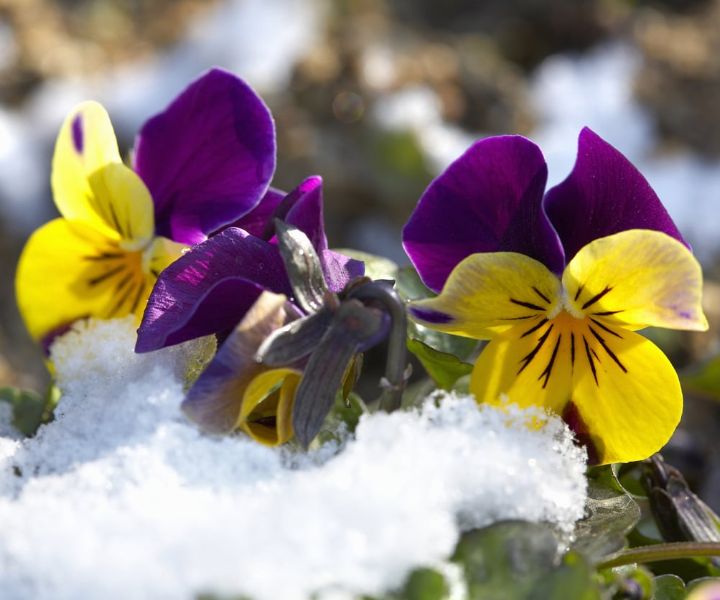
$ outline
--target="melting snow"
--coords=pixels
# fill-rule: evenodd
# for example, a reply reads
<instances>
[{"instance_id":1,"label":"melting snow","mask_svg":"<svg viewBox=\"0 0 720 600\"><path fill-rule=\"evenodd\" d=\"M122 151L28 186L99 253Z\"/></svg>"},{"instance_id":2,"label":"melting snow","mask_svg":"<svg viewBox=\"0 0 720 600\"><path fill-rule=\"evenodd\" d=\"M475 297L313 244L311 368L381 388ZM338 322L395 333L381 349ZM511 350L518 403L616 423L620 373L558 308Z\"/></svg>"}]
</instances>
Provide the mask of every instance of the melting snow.
<instances>
[{"instance_id":1,"label":"melting snow","mask_svg":"<svg viewBox=\"0 0 720 600\"><path fill-rule=\"evenodd\" d=\"M183 372L197 345L143 355L133 355L134 331L132 319L81 325L54 344L53 355L63 396L55 421L42 428L35 438L20 442L0 436L0 585L5 599L151 598L191 598L202 591L242 594L258 599L302 599L313 593L376 593L399 585L412 567L442 563L451 553L461 531L508 517L551 522L567 534L583 513L585 494L585 457L559 419L551 419L542 430L526 429L527 412L479 409L470 398L447 395L429 400L421 411L367 416L343 447L325 446L308 455L258 446L242 435L220 438L205 436L184 420L178 408L183 392Z\"/></svg>"}]
</instances>

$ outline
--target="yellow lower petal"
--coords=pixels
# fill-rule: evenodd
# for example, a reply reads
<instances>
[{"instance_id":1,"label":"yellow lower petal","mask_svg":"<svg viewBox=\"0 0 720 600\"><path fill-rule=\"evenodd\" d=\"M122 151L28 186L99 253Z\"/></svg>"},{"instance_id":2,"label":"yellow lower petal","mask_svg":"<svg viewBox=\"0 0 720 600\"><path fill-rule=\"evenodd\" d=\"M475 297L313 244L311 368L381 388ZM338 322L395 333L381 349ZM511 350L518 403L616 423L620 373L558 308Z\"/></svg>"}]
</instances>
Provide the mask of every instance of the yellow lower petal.
<instances>
[{"instance_id":1,"label":"yellow lower petal","mask_svg":"<svg viewBox=\"0 0 720 600\"><path fill-rule=\"evenodd\" d=\"M573 377L572 401L593 442L600 463L628 462L645 459L665 445L677 427L682 413L682 393L677 375L669 360L653 343L638 334L625 330L621 337L612 339L612 350L622 367L601 347L595 347L595 376L589 368L576 368Z\"/></svg>"},{"instance_id":2,"label":"yellow lower petal","mask_svg":"<svg viewBox=\"0 0 720 600\"><path fill-rule=\"evenodd\" d=\"M524 407L537 406L560 412L569 397L571 385L571 338L558 324L538 318L514 327L504 334L493 339L482 352L475 365L471 375L470 390L479 402L497 405L512 403Z\"/></svg>"},{"instance_id":3,"label":"yellow lower petal","mask_svg":"<svg viewBox=\"0 0 720 600\"><path fill-rule=\"evenodd\" d=\"M288 368L267 370L254 377L246 389L237 426L243 430L255 440L265 445L274 446L285 443L293 436L292 419L292 411L295 393L301 377L301 372Z\"/></svg>"},{"instance_id":4,"label":"yellow lower petal","mask_svg":"<svg viewBox=\"0 0 720 600\"><path fill-rule=\"evenodd\" d=\"M664 233L648 230L629 230L595 240L581 249L567 266L563 275L563 283L576 311L593 316L599 316L624 327L637 329L649 326L693 330L706 330L708 325L701 307L702 274L700 265L687 248L678 241Z\"/></svg>"},{"instance_id":5,"label":"yellow lower petal","mask_svg":"<svg viewBox=\"0 0 720 600\"><path fill-rule=\"evenodd\" d=\"M19 309L31 336L38 341L60 327L86 317L112 318L124 316L132 312L141 314L149 289L142 268L142 258L140 252L127 252L89 226L57 218L37 230L29 239L20 257L16 275L16 292Z\"/></svg>"},{"instance_id":6,"label":"yellow lower petal","mask_svg":"<svg viewBox=\"0 0 720 600\"><path fill-rule=\"evenodd\" d=\"M480 339L486 339L510 329L522 321L526 321L536 315L554 310L560 298L560 280L541 263L525 255L510 252L476 253L462 260L451 273L440 295L434 298L411 303L411 314L425 326L449 333Z\"/></svg>"}]
</instances>

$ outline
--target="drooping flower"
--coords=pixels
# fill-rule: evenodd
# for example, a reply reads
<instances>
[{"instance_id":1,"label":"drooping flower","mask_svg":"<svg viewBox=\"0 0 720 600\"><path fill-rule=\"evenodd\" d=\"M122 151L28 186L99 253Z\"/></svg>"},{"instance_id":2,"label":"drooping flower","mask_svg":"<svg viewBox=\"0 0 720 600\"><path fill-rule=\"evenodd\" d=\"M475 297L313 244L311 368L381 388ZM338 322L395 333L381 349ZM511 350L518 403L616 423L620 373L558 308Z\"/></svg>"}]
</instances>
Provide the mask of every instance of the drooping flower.
<instances>
[{"instance_id":1,"label":"drooping flower","mask_svg":"<svg viewBox=\"0 0 720 600\"><path fill-rule=\"evenodd\" d=\"M228 433L236 429L243 430L256 440L267 445L280 445L294 435L306 447L319 432L340 388L346 393L352 388L357 371L357 355L387 337L389 320L395 323L393 339L398 338L403 353L394 358L401 361L397 389L390 392L391 400L398 398L404 384L404 349L406 325L404 308L397 294L383 284L360 278L339 295L329 290L319 257L307 236L297 228L277 220L276 225L279 247L297 304L290 303L284 295L263 291L224 341L217 354L189 391L183 405L185 413L204 429L214 433ZM399 372L395 369L387 374L392 378ZM389 315L382 309L382 305L389 306ZM300 309L306 313L300 318Z\"/></svg>"},{"instance_id":2,"label":"drooping flower","mask_svg":"<svg viewBox=\"0 0 720 600\"><path fill-rule=\"evenodd\" d=\"M544 193L548 170L538 146L519 136L492 137L476 143L429 186L403 231L404 247L426 285L440 295L414 303L410 312L425 325L449 333L490 340L474 365L470 387L478 401L498 404L509 401L521 406L540 405L562 415L588 449L593 462L608 463L644 459L664 445L676 427L682 413L682 394L677 376L669 360L654 344L634 331L650 326L704 331L708 326L700 305L702 278L701 269L650 185L625 157L587 128L580 133L578 158L568 179Z\"/></svg>"},{"instance_id":3,"label":"drooping flower","mask_svg":"<svg viewBox=\"0 0 720 600\"><path fill-rule=\"evenodd\" d=\"M85 102L72 111L63 124L54 151L51 182L54 200L62 216L41 227L31 236L20 258L16 279L18 306L32 337L47 344L55 334L76 320L87 317L112 318L134 313L140 316L158 274L180 255L185 245L203 241L208 235L252 210L266 193L275 165L275 137L272 117L260 98L241 79L215 68L191 84L165 110L148 121L139 132L134 153L134 170L123 164L110 120L105 110L96 102Z\"/></svg>"},{"instance_id":4,"label":"drooping flower","mask_svg":"<svg viewBox=\"0 0 720 600\"><path fill-rule=\"evenodd\" d=\"M146 311L139 329L136 351L147 352L209 334L226 334L236 326L264 290L284 295L295 301L293 290L280 254L275 233L274 219L278 218L302 231L309 239L318 256L330 292L340 292L350 280L364 273L363 263L329 250L324 230L322 202L322 181L320 177L309 177L287 196L272 189L257 208L235 223L185 254L161 274L148 300ZM302 310L296 301L300 315Z\"/></svg>"}]
</instances>

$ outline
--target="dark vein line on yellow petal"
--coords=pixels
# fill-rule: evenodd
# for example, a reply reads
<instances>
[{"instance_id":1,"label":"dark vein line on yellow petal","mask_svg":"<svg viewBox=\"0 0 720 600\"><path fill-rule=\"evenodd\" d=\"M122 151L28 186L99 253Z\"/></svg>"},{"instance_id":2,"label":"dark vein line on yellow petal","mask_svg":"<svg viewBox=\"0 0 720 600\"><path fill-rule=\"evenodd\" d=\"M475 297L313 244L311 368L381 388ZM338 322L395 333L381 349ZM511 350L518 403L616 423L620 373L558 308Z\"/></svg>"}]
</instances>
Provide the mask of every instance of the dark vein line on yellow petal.
<instances>
[{"instance_id":1,"label":"dark vein line on yellow petal","mask_svg":"<svg viewBox=\"0 0 720 600\"><path fill-rule=\"evenodd\" d=\"M123 271L126 267L126 265L122 264L96 277L89 279L87 283L91 286L94 286L101 282L106 280L116 274Z\"/></svg>"},{"instance_id":2,"label":"dark vein line on yellow petal","mask_svg":"<svg viewBox=\"0 0 720 600\"><path fill-rule=\"evenodd\" d=\"M586 356L587 356L590 366L596 385L599 385L597 375L596 369L588 342L583 334L583 340L586 352Z\"/></svg>"},{"instance_id":3,"label":"dark vein line on yellow petal","mask_svg":"<svg viewBox=\"0 0 720 600\"><path fill-rule=\"evenodd\" d=\"M109 313L111 317L117 314L135 289L135 286L129 285L124 291L120 297L115 303ZM126 281L132 281L134 278L132 272ZM117 290L118 294L121 291L125 284L123 286L119 286Z\"/></svg>"},{"instance_id":4,"label":"dark vein line on yellow petal","mask_svg":"<svg viewBox=\"0 0 720 600\"><path fill-rule=\"evenodd\" d=\"M548 364L545 369L538 378L538 380L544 377L545 379L542 385L542 388L545 389L552 371L554 363L556 359L561 341L562 337L562 334L559 334L550 359Z\"/></svg>"},{"instance_id":5,"label":"dark vein line on yellow petal","mask_svg":"<svg viewBox=\"0 0 720 600\"><path fill-rule=\"evenodd\" d=\"M623 312L623 310L616 310L612 311L607 311L590 313L594 316L609 316L617 314Z\"/></svg>"},{"instance_id":6,"label":"dark vein line on yellow petal","mask_svg":"<svg viewBox=\"0 0 720 600\"><path fill-rule=\"evenodd\" d=\"M157 279L159 277L160 271L156 269L150 269L150 273Z\"/></svg>"},{"instance_id":7,"label":"dark vein line on yellow petal","mask_svg":"<svg viewBox=\"0 0 720 600\"><path fill-rule=\"evenodd\" d=\"M523 316L517 317L503 318L499 318L499 320L513 321L516 320L525 320L538 317L539 315L534 314L532 315Z\"/></svg>"},{"instance_id":8,"label":"dark vein line on yellow petal","mask_svg":"<svg viewBox=\"0 0 720 600\"><path fill-rule=\"evenodd\" d=\"M131 306L130 313L135 313L137 309L142 295L145 287L145 283L144 281L138 285L138 290L136 295Z\"/></svg>"},{"instance_id":9,"label":"dark vein line on yellow petal","mask_svg":"<svg viewBox=\"0 0 720 600\"><path fill-rule=\"evenodd\" d=\"M586 302L582 306L582 310L586 309L592 305L596 303L612 290L612 287L606 286L603 290L591 298Z\"/></svg>"},{"instance_id":10,"label":"dark vein line on yellow petal","mask_svg":"<svg viewBox=\"0 0 720 600\"><path fill-rule=\"evenodd\" d=\"M534 310L540 311L544 311L546 309L544 308L532 303L521 301L511 298L510 297L510 302L517 305Z\"/></svg>"},{"instance_id":11,"label":"dark vein line on yellow petal","mask_svg":"<svg viewBox=\"0 0 720 600\"><path fill-rule=\"evenodd\" d=\"M542 320L526 331L520 336L520 338L524 338L538 329L548 322L548 318L542 318Z\"/></svg>"},{"instance_id":12,"label":"dark vein line on yellow petal","mask_svg":"<svg viewBox=\"0 0 720 600\"><path fill-rule=\"evenodd\" d=\"M540 350L547 339L554 326L552 323L549 327L545 332L539 339L534 349L529 352L521 361L523 363L517 373L518 376L530 363Z\"/></svg>"},{"instance_id":13,"label":"dark vein line on yellow petal","mask_svg":"<svg viewBox=\"0 0 720 600\"><path fill-rule=\"evenodd\" d=\"M582 292L582 291L584 288L584 284L583 284L579 286L574 297L574 301L577 301Z\"/></svg>"},{"instance_id":14,"label":"dark vein line on yellow petal","mask_svg":"<svg viewBox=\"0 0 720 600\"><path fill-rule=\"evenodd\" d=\"M538 291L537 287L533 286L532 289L535 293L547 303L550 304L550 302L549 298L545 295L539 290Z\"/></svg>"},{"instance_id":15,"label":"dark vein line on yellow petal","mask_svg":"<svg viewBox=\"0 0 720 600\"><path fill-rule=\"evenodd\" d=\"M574 369L575 355L575 339L574 334L575 333L571 332L571 351L570 355L571 359L571 368Z\"/></svg>"},{"instance_id":16,"label":"dark vein line on yellow petal","mask_svg":"<svg viewBox=\"0 0 720 600\"><path fill-rule=\"evenodd\" d=\"M112 221L117 231L122 237L126 237L115 212L115 210L112 201L108 201L107 205L109 209Z\"/></svg>"},{"instance_id":17,"label":"dark vein line on yellow petal","mask_svg":"<svg viewBox=\"0 0 720 600\"><path fill-rule=\"evenodd\" d=\"M627 369L622 363L616 355L608 346L606 342L602 336L590 326L588 326L589 330L598 341L604 349L608 354L621 369L623 372L627 373Z\"/></svg>"},{"instance_id":18,"label":"dark vein line on yellow petal","mask_svg":"<svg viewBox=\"0 0 720 600\"><path fill-rule=\"evenodd\" d=\"M590 320L599 327L601 328L612 335L617 337L623 340L622 335L621 335L603 324L595 319L594 319L590 316Z\"/></svg>"},{"instance_id":19,"label":"dark vein line on yellow petal","mask_svg":"<svg viewBox=\"0 0 720 600\"><path fill-rule=\"evenodd\" d=\"M95 261L99 261L114 260L121 259L125 257L125 253L119 253L103 252L97 255L86 256L82 257L84 260Z\"/></svg>"}]
</instances>

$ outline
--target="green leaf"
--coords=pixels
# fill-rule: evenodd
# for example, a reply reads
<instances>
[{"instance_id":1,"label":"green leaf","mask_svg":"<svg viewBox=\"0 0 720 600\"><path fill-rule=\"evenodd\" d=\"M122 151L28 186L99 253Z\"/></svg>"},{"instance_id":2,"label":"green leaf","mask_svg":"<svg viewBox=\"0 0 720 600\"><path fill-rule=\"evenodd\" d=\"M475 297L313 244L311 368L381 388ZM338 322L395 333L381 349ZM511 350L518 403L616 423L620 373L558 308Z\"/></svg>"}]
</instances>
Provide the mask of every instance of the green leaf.
<instances>
[{"instance_id":1,"label":"green leaf","mask_svg":"<svg viewBox=\"0 0 720 600\"><path fill-rule=\"evenodd\" d=\"M486 600L563 600L569 598L576 600L599 600L599 589L593 580L591 568L580 554L571 551L558 561L558 541L550 528L544 525L515 521L509 521L495 524L483 529L466 533L457 546L453 560L462 565L468 585L468 597Z\"/></svg>"},{"instance_id":2,"label":"green leaf","mask_svg":"<svg viewBox=\"0 0 720 600\"><path fill-rule=\"evenodd\" d=\"M582 554L591 562L597 562L625 547L627 533L631 531L640 519L641 512L637 503L627 494L618 481L611 467L609 465L588 470L588 497L586 505L586 516L576 525L576 540L571 548Z\"/></svg>"},{"instance_id":3,"label":"green leaf","mask_svg":"<svg viewBox=\"0 0 720 600\"><path fill-rule=\"evenodd\" d=\"M720 401L720 356L716 356L697 369L680 376L684 390L690 391L704 395L716 400Z\"/></svg>"},{"instance_id":4,"label":"green leaf","mask_svg":"<svg viewBox=\"0 0 720 600\"><path fill-rule=\"evenodd\" d=\"M463 362L454 355L437 350L428 345L420 340L414 339L408 339L407 347L420 361L430 376L440 388L447 390L452 389L458 379L471 373L473 365Z\"/></svg>"},{"instance_id":5,"label":"green leaf","mask_svg":"<svg viewBox=\"0 0 720 600\"><path fill-rule=\"evenodd\" d=\"M35 434L40 425L49 420L51 411L57 402L57 390L54 386L49 389L48 397L44 398L32 390L24 390L8 387L0 388L0 400L9 403L13 408L13 426L21 433L26 436L31 436Z\"/></svg>"},{"instance_id":6,"label":"green leaf","mask_svg":"<svg viewBox=\"0 0 720 600\"><path fill-rule=\"evenodd\" d=\"M688 595L683 580L675 575L668 574L655 577L653 581L654 585L654 591L653 600L683 600Z\"/></svg>"},{"instance_id":7,"label":"green leaf","mask_svg":"<svg viewBox=\"0 0 720 600\"><path fill-rule=\"evenodd\" d=\"M448 597L449 590L447 582L442 574L434 570L425 568L415 570L409 575L401 595L402 600L443 600Z\"/></svg>"}]
</instances>

